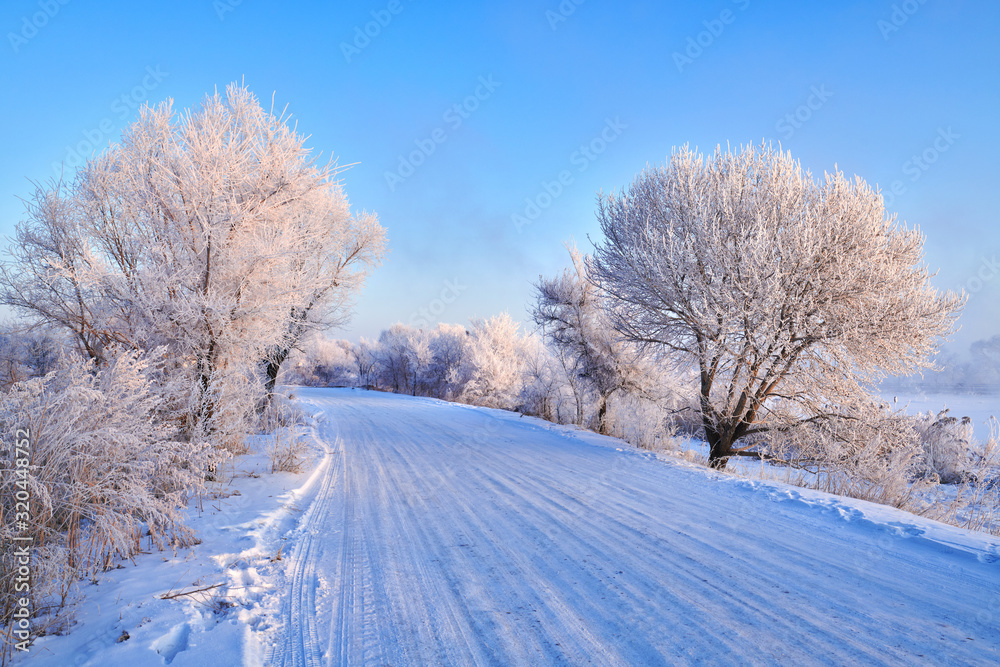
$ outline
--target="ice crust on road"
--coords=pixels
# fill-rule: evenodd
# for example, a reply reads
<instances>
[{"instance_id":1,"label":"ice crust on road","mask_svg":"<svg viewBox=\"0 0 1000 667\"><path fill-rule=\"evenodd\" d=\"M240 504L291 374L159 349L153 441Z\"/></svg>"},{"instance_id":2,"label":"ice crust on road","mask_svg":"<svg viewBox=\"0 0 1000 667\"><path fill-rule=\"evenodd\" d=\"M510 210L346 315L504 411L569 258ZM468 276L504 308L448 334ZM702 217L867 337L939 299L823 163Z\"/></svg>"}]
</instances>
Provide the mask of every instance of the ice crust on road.
<instances>
[{"instance_id":1,"label":"ice crust on road","mask_svg":"<svg viewBox=\"0 0 1000 667\"><path fill-rule=\"evenodd\" d=\"M300 391L301 400L318 416L317 440L329 448L308 498L295 547L286 561L287 596L265 660L274 664L672 664L690 662L725 664L895 664L934 663L995 664L1000 660L1000 551L997 540L875 505L773 483L751 482L661 459L612 439L504 412L395 395L346 389Z\"/></svg>"}]
</instances>

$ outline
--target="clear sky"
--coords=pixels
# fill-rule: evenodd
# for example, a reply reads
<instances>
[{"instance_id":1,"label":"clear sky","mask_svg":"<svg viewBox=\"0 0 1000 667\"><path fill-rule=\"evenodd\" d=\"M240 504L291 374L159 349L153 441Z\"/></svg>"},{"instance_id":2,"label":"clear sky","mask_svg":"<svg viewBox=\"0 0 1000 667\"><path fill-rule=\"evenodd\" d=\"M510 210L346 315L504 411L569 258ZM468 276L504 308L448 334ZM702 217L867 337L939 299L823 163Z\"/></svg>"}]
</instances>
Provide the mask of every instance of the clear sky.
<instances>
[{"instance_id":1,"label":"clear sky","mask_svg":"<svg viewBox=\"0 0 1000 667\"><path fill-rule=\"evenodd\" d=\"M940 287L972 292L956 348L1000 332L1000 271L1000 167L1000 2L939 0L804 2L749 0L694 2L531 0L497 3L385 0L283 3L248 0L89 3L82 0L9 0L0 7L3 152L0 162L0 234L10 235L34 180L44 180L116 139L141 102L173 98L178 108L196 105L205 93L242 80L263 99L288 108L316 151L354 166L342 175L353 207L377 212L389 233L391 253L371 278L345 337L373 336L393 322L460 322L506 310L523 321L533 279L560 270L567 260L561 243L572 238L585 250L598 232L594 217L596 194L622 188L646 165L662 163L673 147L687 143L702 149L777 139L817 175L836 166L893 192L889 208L927 234L927 259Z\"/></svg>"}]
</instances>

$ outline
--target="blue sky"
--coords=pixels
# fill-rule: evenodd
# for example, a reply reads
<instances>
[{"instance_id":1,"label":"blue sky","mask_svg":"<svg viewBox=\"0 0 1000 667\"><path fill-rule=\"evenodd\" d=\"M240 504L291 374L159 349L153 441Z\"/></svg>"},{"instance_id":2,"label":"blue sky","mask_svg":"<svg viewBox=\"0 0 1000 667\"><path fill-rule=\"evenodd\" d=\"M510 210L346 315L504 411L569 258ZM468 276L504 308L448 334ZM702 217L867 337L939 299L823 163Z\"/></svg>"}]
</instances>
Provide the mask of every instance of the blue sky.
<instances>
[{"instance_id":1,"label":"blue sky","mask_svg":"<svg viewBox=\"0 0 1000 667\"><path fill-rule=\"evenodd\" d=\"M288 108L316 151L354 166L342 175L353 207L377 212L389 234L391 252L368 286L343 337L373 336L393 322L460 322L506 310L523 321L533 279L560 270L567 260L562 243L572 238L586 250L598 233L594 212L596 194L622 188L646 165L662 163L673 147L687 143L705 150L773 138L816 174L835 166L894 192L889 208L927 234L927 257L939 287L971 291L956 348L1000 332L1000 267L999 170L1000 3L930 0L817 3L728 0L701 3L564 1L486 3L383 0L349 3L267 3L260 0L157 3L17 0L0 8L3 156L0 165L0 234L10 235L34 180L51 178L60 162L73 164L118 136L141 102L173 98L177 107L195 106L206 92L242 80L264 100Z\"/></svg>"}]
</instances>

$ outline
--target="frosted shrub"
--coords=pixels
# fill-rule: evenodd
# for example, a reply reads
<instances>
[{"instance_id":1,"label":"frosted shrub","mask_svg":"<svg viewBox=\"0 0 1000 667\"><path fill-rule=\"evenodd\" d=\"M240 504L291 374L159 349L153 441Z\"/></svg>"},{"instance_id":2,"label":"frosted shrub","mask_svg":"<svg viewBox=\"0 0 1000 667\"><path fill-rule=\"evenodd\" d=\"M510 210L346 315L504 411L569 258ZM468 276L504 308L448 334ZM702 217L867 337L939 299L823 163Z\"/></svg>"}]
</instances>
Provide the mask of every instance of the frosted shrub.
<instances>
[{"instance_id":1,"label":"frosted shrub","mask_svg":"<svg viewBox=\"0 0 1000 667\"><path fill-rule=\"evenodd\" d=\"M972 425L970 417L965 417L960 420L947 414L947 409L938 414L928 413L917 418L916 426L920 434L923 448L922 474L935 477L942 483L949 485L969 480L973 463L972 456Z\"/></svg>"},{"instance_id":2,"label":"frosted shrub","mask_svg":"<svg viewBox=\"0 0 1000 667\"><path fill-rule=\"evenodd\" d=\"M298 428L304 421L304 416L300 408L292 402L292 397L276 393L260 417L258 425L259 435L257 439L259 450L269 455L271 464L271 472L300 472L306 455L306 449L299 437Z\"/></svg>"},{"instance_id":3,"label":"frosted shrub","mask_svg":"<svg viewBox=\"0 0 1000 667\"><path fill-rule=\"evenodd\" d=\"M994 417L990 420L990 435L985 442L973 442L969 455L970 465L963 492L959 497L961 508L956 512L955 523L969 529L987 531L995 535L1000 535L1000 425Z\"/></svg>"},{"instance_id":4,"label":"frosted shrub","mask_svg":"<svg viewBox=\"0 0 1000 667\"><path fill-rule=\"evenodd\" d=\"M0 530L6 547L17 530L32 538L34 567L33 608L36 614L63 605L69 582L79 575L96 573L140 551L144 537L158 548L192 543L194 535L183 523L179 508L186 502L186 494L199 487L205 461L204 448L172 439L166 427L155 417L157 398L150 390L148 360L137 352L110 355L107 366L97 371L91 362L76 362L63 371L15 384L0 395L0 428L4 442L5 459L0 460ZM31 458L27 483L30 499L30 516L23 526L14 526L18 481L9 453L17 428L30 431ZM11 549L4 549L0 586L8 587L13 583ZM13 599L10 588L3 590L1 611L3 623L9 622Z\"/></svg>"},{"instance_id":5,"label":"frosted shrub","mask_svg":"<svg viewBox=\"0 0 1000 667\"><path fill-rule=\"evenodd\" d=\"M675 449L673 438L675 430L671 420L672 412L648 399L630 394L619 393L609 401L605 422L605 432L609 435L620 438L638 447L652 450L669 451Z\"/></svg>"},{"instance_id":6,"label":"frosted shrub","mask_svg":"<svg viewBox=\"0 0 1000 667\"><path fill-rule=\"evenodd\" d=\"M871 501L904 509L914 509L916 505L914 480L918 477L922 462L920 436L912 417L900 412L893 412L885 404L877 404L864 396L838 408L838 414L824 419L804 422L785 430L771 432L754 443L757 450L774 463L809 473L789 481L832 493Z\"/></svg>"},{"instance_id":7,"label":"frosted shrub","mask_svg":"<svg viewBox=\"0 0 1000 667\"><path fill-rule=\"evenodd\" d=\"M962 443L965 425L945 415L945 411L936 416L931 412L917 419L918 427L924 429L940 441L928 446L928 439L924 439L925 449L937 448L935 454L951 449L953 454L961 452L960 456L947 455L938 460L944 471L955 475L948 482L948 491L936 486L927 496L925 512L930 517L969 529L989 532L1000 536L1000 440L997 420L990 419L990 436L983 442L970 437L960 448L956 446L956 440ZM934 480L940 473L931 469L929 462L936 460L927 456L920 471Z\"/></svg>"}]
</instances>

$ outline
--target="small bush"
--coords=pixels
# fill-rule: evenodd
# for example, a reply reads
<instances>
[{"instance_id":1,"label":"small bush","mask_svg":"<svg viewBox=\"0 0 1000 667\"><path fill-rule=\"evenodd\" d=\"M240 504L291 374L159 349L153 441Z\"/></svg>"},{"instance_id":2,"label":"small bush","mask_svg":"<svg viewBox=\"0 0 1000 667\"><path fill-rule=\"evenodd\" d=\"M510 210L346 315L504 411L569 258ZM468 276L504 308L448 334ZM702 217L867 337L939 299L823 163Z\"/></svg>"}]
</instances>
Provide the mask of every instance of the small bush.
<instances>
[{"instance_id":1,"label":"small bush","mask_svg":"<svg viewBox=\"0 0 1000 667\"><path fill-rule=\"evenodd\" d=\"M911 510L916 508L914 479L921 477L923 454L919 432L913 417L861 396L854 402L839 409L835 416L774 431L759 439L760 450L771 463L806 473L791 477L785 481L831 493Z\"/></svg>"},{"instance_id":2,"label":"small bush","mask_svg":"<svg viewBox=\"0 0 1000 667\"><path fill-rule=\"evenodd\" d=\"M651 450L672 451L679 449L673 444L677 426L672 422L676 411L668 409L653 401L625 393L617 393L609 402L605 425L606 430L609 435L620 438L638 447ZM594 424L592 430L597 430L598 425Z\"/></svg>"},{"instance_id":3,"label":"small bush","mask_svg":"<svg viewBox=\"0 0 1000 667\"><path fill-rule=\"evenodd\" d=\"M298 428L303 422L303 414L292 402L292 398L276 393L260 417L259 428L262 447L270 456L271 472L301 472L305 457L305 447L298 436Z\"/></svg>"},{"instance_id":4,"label":"small bush","mask_svg":"<svg viewBox=\"0 0 1000 667\"><path fill-rule=\"evenodd\" d=\"M969 480L971 473L971 469L974 464L972 446L972 424L970 418L965 417L960 420L954 417L948 416L948 409L937 414L929 413L916 417L915 422L922 442L923 452L921 471L923 475L935 478L945 484L956 484Z\"/></svg>"}]
</instances>

